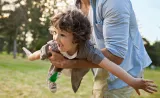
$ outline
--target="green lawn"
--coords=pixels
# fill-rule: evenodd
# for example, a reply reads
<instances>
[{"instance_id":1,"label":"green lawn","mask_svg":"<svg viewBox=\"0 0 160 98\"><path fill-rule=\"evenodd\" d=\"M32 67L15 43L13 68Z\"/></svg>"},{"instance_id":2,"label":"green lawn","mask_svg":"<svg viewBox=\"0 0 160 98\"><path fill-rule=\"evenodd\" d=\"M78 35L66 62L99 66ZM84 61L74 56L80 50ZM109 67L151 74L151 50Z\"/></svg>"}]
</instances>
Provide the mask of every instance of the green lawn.
<instances>
[{"instance_id":1,"label":"green lawn","mask_svg":"<svg viewBox=\"0 0 160 98\"><path fill-rule=\"evenodd\" d=\"M57 81L58 85L58 91L54 94L52 93L48 90L46 81L47 73L48 69L50 65L49 61L40 61L40 60L32 62L27 60L20 57L19 57L16 59L12 59L12 56L1 54L0 55L0 98L88 98L92 95L91 94L93 82L93 78L91 72L87 74L82 82L81 86L77 93L75 94L72 90L70 82L70 78L65 76L64 77L63 73ZM159 87L160 85L160 69L154 70L149 70L148 68L145 72L145 78L153 79L156 83ZM142 95L140 96L136 96L138 95L134 93L132 98L160 98L160 93L150 94L147 93L142 91L141 93Z\"/></svg>"}]
</instances>

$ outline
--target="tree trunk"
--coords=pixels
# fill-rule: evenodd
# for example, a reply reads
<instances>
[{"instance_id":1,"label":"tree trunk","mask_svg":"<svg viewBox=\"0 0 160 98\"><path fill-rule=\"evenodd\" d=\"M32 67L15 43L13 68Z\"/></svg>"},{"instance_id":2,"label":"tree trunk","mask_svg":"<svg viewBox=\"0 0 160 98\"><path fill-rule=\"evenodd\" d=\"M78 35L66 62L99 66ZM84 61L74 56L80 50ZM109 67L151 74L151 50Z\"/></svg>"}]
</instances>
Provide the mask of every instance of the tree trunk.
<instances>
[{"instance_id":1,"label":"tree trunk","mask_svg":"<svg viewBox=\"0 0 160 98\"><path fill-rule=\"evenodd\" d=\"M14 39L14 43L13 54L13 58L16 59L17 49L17 43L16 39Z\"/></svg>"}]
</instances>

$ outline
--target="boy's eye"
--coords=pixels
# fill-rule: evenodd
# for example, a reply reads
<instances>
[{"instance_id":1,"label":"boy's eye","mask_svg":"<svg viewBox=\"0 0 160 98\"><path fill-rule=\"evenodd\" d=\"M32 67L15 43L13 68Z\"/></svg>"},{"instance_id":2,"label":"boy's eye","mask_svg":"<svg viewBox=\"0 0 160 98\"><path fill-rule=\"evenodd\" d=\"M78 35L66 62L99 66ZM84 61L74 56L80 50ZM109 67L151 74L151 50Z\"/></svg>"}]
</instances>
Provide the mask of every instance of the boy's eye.
<instances>
[{"instance_id":1,"label":"boy's eye","mask_svg":"<svg viewBox=\"0 0 160 98\"><path fill-rule=\"evenodd\" d=\"M64 34L60 34L60 36L65 37L65 35Z\"/></svg>"}]
</instances>

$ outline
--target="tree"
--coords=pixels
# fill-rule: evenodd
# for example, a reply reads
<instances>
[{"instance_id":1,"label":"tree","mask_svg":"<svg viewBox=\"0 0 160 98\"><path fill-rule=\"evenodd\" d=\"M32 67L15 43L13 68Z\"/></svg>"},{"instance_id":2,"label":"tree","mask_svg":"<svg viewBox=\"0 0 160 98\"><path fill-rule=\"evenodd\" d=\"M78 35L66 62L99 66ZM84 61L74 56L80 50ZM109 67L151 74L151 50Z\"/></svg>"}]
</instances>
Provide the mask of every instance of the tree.
<instances>
[{"instance_id":1,"label":"tree","mask_svg":"<svg viewBox=\"0 0 160 98\"><path fill-rule=\"evenodd\" d=\"M145 47L152 61L152 64L158 66L160 66L160 41L156 41L153 45L150 45L149 41L147 39L143 38L144 44L145 42Z\"/></svg>"},{"instance_id":2,"label":"tree","mask_svg":"<svg viewBox=\"0 0 160 98\"><path fill-rule=\"evenodd\" d=\"M4 2L1 2L0 0L0 36L3 36L4 38L5 44L3 45L3 49L4 49L9 53L13 51L14 57L16 57L16 53L22 53L22 47L26 47L34 51L38 49L50 39L51 39L51 35L50 35L48 30L50 23L49 24L50 18L51 16L55 14L56 10L57 11L61 9L58 9L63 7L57 7L57 1L67 3L66 0L18 0L11 3L4 0ZM33 41L32 40L30 44L26 43L29 42L26 40L28 36L26 35L31 33ZM14 9L9 9L5 10L1 8L3 7L4 9L4 6L14 6ZM9 16L4 16L7 15Z\"/></svg>"}]
</instances>

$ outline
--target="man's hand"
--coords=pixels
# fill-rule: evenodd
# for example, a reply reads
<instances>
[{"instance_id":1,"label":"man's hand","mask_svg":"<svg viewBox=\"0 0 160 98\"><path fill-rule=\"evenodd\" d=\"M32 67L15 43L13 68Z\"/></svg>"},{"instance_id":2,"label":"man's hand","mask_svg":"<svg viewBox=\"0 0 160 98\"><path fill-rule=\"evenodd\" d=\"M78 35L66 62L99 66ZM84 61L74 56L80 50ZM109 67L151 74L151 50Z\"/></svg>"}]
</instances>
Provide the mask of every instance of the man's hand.
<instances>
[{"instance_id":1,"label":"man's hand","mask_svg":"<svg viewBox=\"0 0 160 98\"><path fill-rule=\"evenodd\" d=\"M50 53L53 55L48 58L53 65L58 68L64 68L65 63L66 59L59 53L53 52Z\"/></svg>"},{"instance_id":2,"label":"man's hand","mask_svg":"<svg viewBox=\"0 0 160 98\"><path fill-rule=\"evenodd\" d=\"M141 89L147 92L153 94L151 93L157 92L157 87L152 80L146 80L139 78L135 78L135 80L133 84L134 85L131 85L135 90L138 94L139 96L140 94L139 88L140 89Z\"/></svg>"},{"instance_id":3,"label":"man's hand","mask_svg":"<svg viewBox=\"0 0 160 98\"><path fill-rule=\"evenodd\" d=\"M59 53L53 52L49 52L53 55L48 58L53 65L58 68L63 68L64 66L63 67L65 60L65 58Z\"/></svg>"},{"instance_id":4,"label":"man's hand","mask_svg":"<svg viewBox=\"0 0 160 98\"><path fill-rule=\"evenodd\" d=\"M70 60L65 58L62 54L55 52L52 51L51 47L49 47L49 51L51 54L52 55L48 58L53 65L58 68L100 68L100 66L92 63L86 60L80 60L78 59L74 60L76 59Z\"/></svg>"},{"instance_id":5,"label":"man's hand","mask_svg":"<svg viewBox=\"0 0 160 98\"><path fill-rule=\"evenodd\" d=\"M52 51L51 47L49 47L49 51L51 54L52 55L48 58L53 65L58 68L66 68L67 66L66 61L67 63L67 60L62 54L55 52ZM64 67L64 65L65 65L65 66Z\"/></svg>"}]
</instances>

